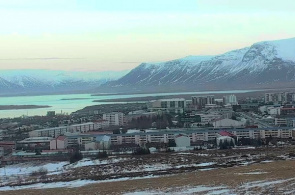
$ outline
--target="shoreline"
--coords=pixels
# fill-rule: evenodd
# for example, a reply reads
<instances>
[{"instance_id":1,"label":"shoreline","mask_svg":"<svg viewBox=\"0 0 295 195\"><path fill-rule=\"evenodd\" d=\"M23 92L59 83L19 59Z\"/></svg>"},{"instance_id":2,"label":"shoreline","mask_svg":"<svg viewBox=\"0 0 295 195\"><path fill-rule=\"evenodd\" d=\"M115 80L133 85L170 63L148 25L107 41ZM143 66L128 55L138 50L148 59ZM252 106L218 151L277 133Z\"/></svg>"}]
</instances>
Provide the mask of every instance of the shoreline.
<instances>
[{"instance_id":1,"label":"shoreline","mask_svg":"<svg viewBox=\"0 0 295 195\"><path fill-rule=\"evenodd\" d=\"M113 102L111 103L131 102L148 101L162 99L181 98L183 98L187 100L191 100L191 97L194 96L199 96L214 95L215 97L215 99L222 99L223 96L230 94L234 94L239 98L245 98L250 96L253 97L258 97L264 95L265 91L249 91L251 92L237 93L207 93L197 94L193 93L189 94L180 94L170 95L150 96L139 97L121 98L110 99L98 100L93 100L93 102L102 102L100 103L106 102L104 103Z\"/></svg>"},{"instance_id":2,"label":"shoreline","mask_svg":"<svg viewBox=\"0 0 295 195\"><path fill-rule=\"evenodd\" d=\"M45 108L49 108L52 106L44 105L46 106L40 105L0 105L0 110L15 110L30 109L34 109Z\"/></svg>"}]
</instances>

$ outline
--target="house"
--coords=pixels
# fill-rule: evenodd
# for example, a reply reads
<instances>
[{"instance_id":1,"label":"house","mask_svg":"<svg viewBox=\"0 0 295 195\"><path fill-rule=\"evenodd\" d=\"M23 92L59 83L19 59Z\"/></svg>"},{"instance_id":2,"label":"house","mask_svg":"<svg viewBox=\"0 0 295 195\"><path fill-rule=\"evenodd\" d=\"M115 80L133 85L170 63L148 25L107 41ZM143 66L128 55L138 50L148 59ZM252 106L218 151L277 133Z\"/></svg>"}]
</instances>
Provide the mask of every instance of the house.
<instances>
[{"instance_id":1,"label":"house","mask_svg":"<svg viewBox=\"0 0 295 195\"><path fill-rule=\"evenodd\" d=\"M67 148L68 146L68 138L65 136L60 136L50 141L50 150L63 150Z\"/></svg>"},{"instance_id":2,"label":"house","mask_svg":"<svg viewBox=\"0 0 295 195\"><path fill-rule=\"evenodd\" d=\"M186 147L190 146L190 137L186 135L182 134L178 134L180 135L176 135L174 139L175 139L176 147Z\"/></svg>"},{"instance_id":3,"label":"house","mask_svg":"<svg viewBox=\"0 0 295 195\"><path fill-rule=\"evenodd\" d=\"M5 154L6 153L10 153L14 150L16 149L16 143L13 141L0 141L0 147L3 148Z\"/></svg>"}]
</instances>

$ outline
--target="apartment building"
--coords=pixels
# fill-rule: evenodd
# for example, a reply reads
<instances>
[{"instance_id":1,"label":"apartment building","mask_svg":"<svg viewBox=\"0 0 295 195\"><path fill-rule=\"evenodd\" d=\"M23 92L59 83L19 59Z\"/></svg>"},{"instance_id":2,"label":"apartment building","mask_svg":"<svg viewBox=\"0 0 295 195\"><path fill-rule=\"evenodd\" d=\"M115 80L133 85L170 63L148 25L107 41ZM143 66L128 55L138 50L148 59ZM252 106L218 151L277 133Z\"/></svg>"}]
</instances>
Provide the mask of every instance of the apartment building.
<instances>
[{"instance_id":1,"label":"apartment building","mask_svg":"<svg viewBox=\"0 0 295 195\"><path fill-rule=\"evenodd\" d=\"M52 137L56 138L61 135L65 135L67 132L76 133L85 133L89 131L97 130L97 126L96 123L90 122L89 123L75 124L76 125L64 126L56 127L43 129L30 131L29 133L29 137Z\"/></svg>"},{"instance_id":2,"label":"apartment building","mask_svg":"<svg viewBox=\"0 0 295 195\"><path fill-rule=\"evenodd\" d=\"M281 103L291 102L295 101L295 93L291 92L279 92L277 93L265 93L264 98L265 103L270 103L270 102L274 103L283 102Z\"/></svg>"},{"instance_id":3,"label":"apartment building","mask_svg":"<svg viewBox=\"0 0 295 195\"><path fill-rule=\"evenodd\" d=\"M192 96L192 106L197 107L195 108L199 109L205 108L206 105L215 105L214 95L209 95L205 96Z\"/></svg>"},{"instance_id":4,"label":"apartment building","mask_svg":"<svg viewBox=\"0 0 295 195\"><path fill-rule=\"evenodd\" d=\"M152 112L158 111L162 111L170 113L183 113L186 107L186 100L183 98L173 98L171 99L166 99L154 100L147 103L148 110Z\"/></svg>"},{"instance_id":5,"label":"apartment building","mask_svg":"<svg viewBox=\"0 0 295 195\"><path fill-rule=\"evenodd\" d=\"M236 95L232 94L231 95L227 95L223 97L223 101L224 105L238 105L238 103Z\"/></svg>"},{"instance_id":6,"label":"apartment building","mask_svg":"<svg viewBox=\"0 0 295 195\"><path fill-rule=\"evenodd\" d=\"M109 113L103 114L103 120L104 120L108 121L110 126L124 126L125 118L124 113L118 112L111 112L113 113Z\"/></svg>"}]
</instances>

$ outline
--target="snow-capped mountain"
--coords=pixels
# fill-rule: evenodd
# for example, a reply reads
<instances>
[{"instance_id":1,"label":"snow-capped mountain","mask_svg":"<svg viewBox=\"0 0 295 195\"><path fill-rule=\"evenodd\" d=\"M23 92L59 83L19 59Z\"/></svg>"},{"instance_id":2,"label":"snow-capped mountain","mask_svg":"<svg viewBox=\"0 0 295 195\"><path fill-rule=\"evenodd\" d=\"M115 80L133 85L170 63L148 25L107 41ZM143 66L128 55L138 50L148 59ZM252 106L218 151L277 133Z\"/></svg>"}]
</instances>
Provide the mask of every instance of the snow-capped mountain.
<instances>
[{"instance_id":1,"label":"snow-capped mountain","mask_svg":"<svg viewBox=\"0 0 295 195\"><path fill-rule=\"evenodd\" d=\"M128 73L127 71L117 71L91 72L69 71L42 70L0 70L0 95L19 94L28 94L57 93L78 92L83 91L90 90L107 82L118 79Z\"/></svg>"},{"instance_id":2,"label":"snow-capped mountain","mask_svg":"<svg viewBox=\"0 0 295 195\"><path fill-rule=\"evenodd\" d=\"M116 81L110 82L106 85L115 89L128 89L139 90L143 89L183 90L229 89L257 88L274 87L279 87L283 86L288 87L294 87L295 81L295 38L282 40L272 41L268 41L256 43L249 47L231 51L221 55L211 56L191 56L166 62L156 63L143 63L129 72L128 74Z\"/></svg>"}]
</instances>

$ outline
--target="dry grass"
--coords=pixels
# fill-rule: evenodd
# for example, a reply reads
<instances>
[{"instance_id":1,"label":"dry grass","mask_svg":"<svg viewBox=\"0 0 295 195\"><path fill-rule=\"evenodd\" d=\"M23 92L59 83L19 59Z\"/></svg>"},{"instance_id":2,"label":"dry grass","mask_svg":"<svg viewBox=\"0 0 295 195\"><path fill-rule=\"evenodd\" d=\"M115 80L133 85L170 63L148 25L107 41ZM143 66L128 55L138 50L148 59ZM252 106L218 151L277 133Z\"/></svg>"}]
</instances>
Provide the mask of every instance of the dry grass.
<instances>
[{"instance_id":1,"label":"dry grass","mask_svg":"<svg viewBox=\"0 0 295 195\"><path fill-rule=\"evenodd\" d=\"M141 190L156 189L164 190L169 188L189 186L206 185L212 186L213 185L225 185L234 188L246 182L261 180L271 180L295 178L295 161L290 160L288 161L279 161L268 163L264 163L241 167L236 167L206 171L199 171L167 176L158 178L154 178L134 180L116 182L93 184L77 188L62 188L38 190L25 190L2 192L0 194L13 195L43 195L60 194L64 195L97 194L107 195L114 194L121 194L125 192L129 192ZM251 175L239 174L244 173L253 172L256 171L267 172L263 174Z\"/></svg>"}]
</instances>

